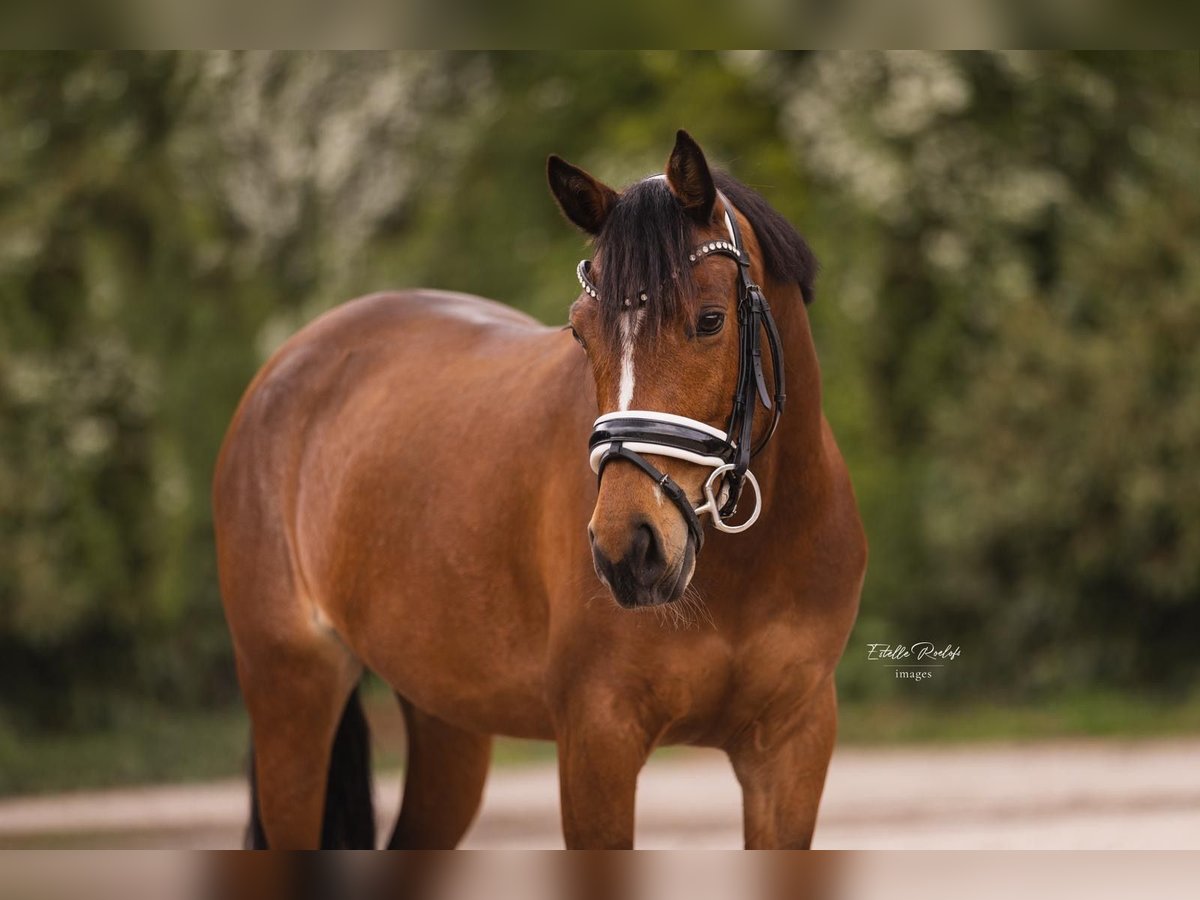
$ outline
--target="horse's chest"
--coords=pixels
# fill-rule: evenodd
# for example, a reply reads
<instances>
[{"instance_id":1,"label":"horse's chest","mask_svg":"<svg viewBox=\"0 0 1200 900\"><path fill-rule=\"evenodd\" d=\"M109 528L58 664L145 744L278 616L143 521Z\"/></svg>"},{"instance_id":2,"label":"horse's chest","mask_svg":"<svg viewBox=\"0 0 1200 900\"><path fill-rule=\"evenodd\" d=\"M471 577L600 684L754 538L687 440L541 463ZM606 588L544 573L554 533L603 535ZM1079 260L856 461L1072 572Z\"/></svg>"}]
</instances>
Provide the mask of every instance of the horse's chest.
<instances>
[{"instance_id":1,"label":"horse's chest","mask_svg":"<svg viewBox=\"0 0 1200 900\"><path fill-rule=\"evenodd\" d=\"M763 716L777 721L802 708L813 687L827 674L828 666L812 638L801 629L778 624L729 640L700 641L691 645L686 653L666 658L659 684L664 710L671 722L666 731L667 741L721 745Z\"/></svg>"}]
</instances>

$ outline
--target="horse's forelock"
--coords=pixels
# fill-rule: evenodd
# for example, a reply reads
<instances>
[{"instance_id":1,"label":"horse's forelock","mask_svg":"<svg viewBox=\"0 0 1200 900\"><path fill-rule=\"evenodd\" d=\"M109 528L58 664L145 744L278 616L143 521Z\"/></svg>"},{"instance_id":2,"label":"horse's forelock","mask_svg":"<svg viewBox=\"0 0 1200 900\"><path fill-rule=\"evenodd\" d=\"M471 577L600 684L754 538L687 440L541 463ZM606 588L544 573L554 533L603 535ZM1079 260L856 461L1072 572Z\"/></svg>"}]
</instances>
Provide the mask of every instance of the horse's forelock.
<instances>
[{"instance_id":1,"label":"horse's forelock","mask_svg":"<svg viewBox=\"0 0 1200 900\"><path fill-rule=\"evenodd\" d=\"M695 224L672 193L664 177L654 175L627 188L620 196L596 241L597 254L602 260L598 273L599 311L603 329L612 340L619 339L621 317L628 299L634 308L645 293L645 329L651 334L691 304L695 297L695 284L689 255L698 241ZM818 265L812 250L791 224L754 191L722 171L714 170L714 179L719 190L750 224L762 253L762 267L774 280L797 283L806 303L811 302Z\"/></svg>"},{"instance_id":2,"label":"horse's forelock","mask_svg":"<svg viewBox=\"0 0 1200 900\"><path fill-rule=\"evenodd\" d=\"M694 243L695 227L662 178L654 177L637 183L625 190L611 212L596 242L597 255L602 259L598 283L600 318L606 333L615 338L619 333L621 316L628 298L632 307L638 306L640 295L645 294L645 328L651 333L674 317L695 293L689 253Z\"/></svg>"}]
</instances>

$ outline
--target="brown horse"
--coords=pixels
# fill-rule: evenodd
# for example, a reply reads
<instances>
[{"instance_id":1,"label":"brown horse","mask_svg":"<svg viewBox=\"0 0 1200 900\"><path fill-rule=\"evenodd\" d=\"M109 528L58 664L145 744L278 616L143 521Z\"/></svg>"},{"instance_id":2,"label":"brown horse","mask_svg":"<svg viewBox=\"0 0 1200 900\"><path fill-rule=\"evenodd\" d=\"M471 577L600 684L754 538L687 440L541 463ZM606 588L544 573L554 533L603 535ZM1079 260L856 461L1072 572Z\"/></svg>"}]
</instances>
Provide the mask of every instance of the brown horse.
<instances>
[{"instance_id":1,"label":"brown horse","mask_svg":"<svg viewBox=\"0 0 1200 900\"><path fill-rule=\"evenodd\" d=\"M665 172L618 193L554 156L548 163L550 186L566 217L596 239L567 328L548 328L511 309L473 296L427 291L371 295L330 311L290 339L256 376L235 414L217 464L214 499L221 588L253 736L251 845L281 848L374 844L367 731L355 688L365 668L381 676L398 696L408 728L408 758L402 807L390 847L453 847L478 811L494 734L557 741L564 837L569 848L632 847L637 774L655 746L684 743L725 750L743 788L746 847L808 847L836 731L835 671L857 611L867 549L848 474L820 405L819 372L807 314L816 262L798 234L753 191L709 167L694 140L680 131ZM752 530L731 534L738 495L762 513Z\"/></svg>"}]
</instances>

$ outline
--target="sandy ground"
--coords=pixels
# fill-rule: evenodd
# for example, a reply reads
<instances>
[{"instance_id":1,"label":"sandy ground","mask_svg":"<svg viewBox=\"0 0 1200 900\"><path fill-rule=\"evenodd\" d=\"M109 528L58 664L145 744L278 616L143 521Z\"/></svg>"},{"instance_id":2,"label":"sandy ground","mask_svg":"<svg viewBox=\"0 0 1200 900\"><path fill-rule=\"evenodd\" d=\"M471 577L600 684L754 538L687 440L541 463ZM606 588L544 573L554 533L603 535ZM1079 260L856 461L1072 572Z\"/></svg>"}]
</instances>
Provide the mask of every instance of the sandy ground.
<instances>
[{"instance_id":1,"label":"sandy ground","mask_svg":"<svg viewBox=\"0 0 1200 900\"><path fill-rule=\"evenodd\" d=\"M1200 849L1200 739L1137 742L1081 742L941 748L845 749L837 753L830 771L815 844L824 849ZM225 848L238 846L246 810L245 786L237 781L201 785L160 787L0 801L0 847L152 847ZM650 762L639 781L637 845L646 848L728 849L740 846L740 793L726 760L718 754L700 753ZM552 848L561 846L555 767L539 765L493 770L481 814L464 844L476 848ZM396 777L384 777L375 786L381 821L394 817L400 790Z\"/></svg>"}]
</instances>

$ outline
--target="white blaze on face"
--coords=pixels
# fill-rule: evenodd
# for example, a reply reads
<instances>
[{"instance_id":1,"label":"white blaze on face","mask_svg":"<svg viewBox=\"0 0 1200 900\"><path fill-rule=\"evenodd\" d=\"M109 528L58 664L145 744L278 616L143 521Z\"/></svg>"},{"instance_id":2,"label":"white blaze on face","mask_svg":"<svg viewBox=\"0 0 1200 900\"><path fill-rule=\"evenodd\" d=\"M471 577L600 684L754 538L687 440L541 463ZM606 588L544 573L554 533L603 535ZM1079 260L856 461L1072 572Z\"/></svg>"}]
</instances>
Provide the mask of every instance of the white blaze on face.
<instances>
[{"instance_id":1,"label":"white blaze on face","mask_svg":"<svg viewBox=\"0 0 1200 900\"><path fill-rule=\"evenodd\" d=\"M618 410L623 411L629 410L632 402L635 384L634 358L637 333L645 316L645 310L641 307L635 312L629 309L622 313L620 323L621 351L621 369L618 398Z\"/></svg>"}]
</instances>

